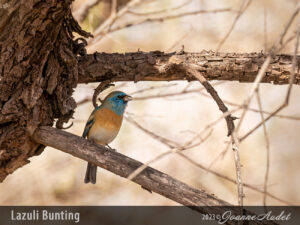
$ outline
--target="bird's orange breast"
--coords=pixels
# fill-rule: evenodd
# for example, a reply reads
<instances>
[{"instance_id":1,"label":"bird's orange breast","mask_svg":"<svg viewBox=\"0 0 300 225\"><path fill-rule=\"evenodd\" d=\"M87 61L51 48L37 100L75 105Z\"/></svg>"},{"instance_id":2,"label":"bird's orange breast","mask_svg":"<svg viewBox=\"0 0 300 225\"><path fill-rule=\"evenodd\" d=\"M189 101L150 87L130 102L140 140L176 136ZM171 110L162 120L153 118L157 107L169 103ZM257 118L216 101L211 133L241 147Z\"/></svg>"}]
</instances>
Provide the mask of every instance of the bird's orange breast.
<instances>
[{"instance_id":1,"label":"bird's orange breast","mask_svg":"<svg viewBox=\"0 0 300 225\"><path fill-rule=\"evenodd\" d=\"M97 143L101 145L109 144L117 135L121 126L123 117L118 115L112 111L108 109L104 108L97 110L94 115L94 122L88 134L88 138L93 140Z\"/></svg>"},{"instance_id":2,"label":"bird's orange breast","mask_svg":"<svg viewBox=\"0 0 300 225\"><path fill-rule=\"evenodd\" d=\"M95 123L94 125L99 126L105 129L113 131L118 130L120 129L122 122L123 116L120 116L115 113L109 109L105 108L98 110L95 113L94 119Z\"/></svg>"}]
</instances>

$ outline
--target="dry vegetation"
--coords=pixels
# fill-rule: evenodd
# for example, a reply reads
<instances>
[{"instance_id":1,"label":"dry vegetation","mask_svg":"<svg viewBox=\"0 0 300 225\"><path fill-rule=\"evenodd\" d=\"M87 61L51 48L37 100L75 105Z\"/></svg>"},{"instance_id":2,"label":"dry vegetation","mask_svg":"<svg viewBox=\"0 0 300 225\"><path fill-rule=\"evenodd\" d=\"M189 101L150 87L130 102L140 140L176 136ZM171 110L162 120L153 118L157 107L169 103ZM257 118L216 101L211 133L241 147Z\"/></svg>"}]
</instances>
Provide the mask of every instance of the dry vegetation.
<instances>
[{"instance_id":1,"label":"dry vegetation","mask_svg":"<svg viewBox=\"0 0 300 225\"><path fill-rule=\"evenodd\" d=\"M289 97L288 85L260 84L258 80L255 84L247 83L213 81L212 84L235 117L241 118L235 122L237 127L232 137L227 137L227 128L224 120L215 103L199 82L174 81L170 82L120 82L114 87L102 92L101 97L115 89L122 90L136 98L128 107L125 121L118 137L111 146L120 152L150 165L194 187L202 188L224 200L233 204L243 201L245 205L300 205L299 184L299 151L300 108L297 97L300 93L299 85L294 85ZM73 3L73 14L81 20L83 28L93 33L96 38L88 40L87 52L125 52L158 50L168 52L183 50L189 52L199 52L204 49L225 52L267 52L271 50L277 53L285 53L294 54L297 37L297 19L293 20L286 34L282 33L297 6L297 1L288 0L216 1L201 0L177 1L172 0L154 1L130 1L132 5L128 5L127 1L118 1L115 7L108 1L104 1L92 7L85 18L80 13L87 0L78 0ZM154 193L150 194L139 186L102 169L98 170L98 183L94 185L85 185L83 181L86 163L79 159L48 147L41 156L32 158L31 163L18 170L7 178L0 186L0 205L7 205L171 205L178 204ZM85 122L93 108L91 100L96 84L78 85L74 95L75 99L79 104L74 115L74 125L67 131L81 136ZM286 99L286 92L289 100L288 107L280 108ZM237 194L236 180L238 182L239 194ZM262 123L267 117L271 118L266 123ZM290 37L294 37L290 42L286 42ZM260 75L264 75L263 66ZM259 129L252 130L259 124ZM278 109L278 113L270 117Z\"/></svg>"}]
</instances>

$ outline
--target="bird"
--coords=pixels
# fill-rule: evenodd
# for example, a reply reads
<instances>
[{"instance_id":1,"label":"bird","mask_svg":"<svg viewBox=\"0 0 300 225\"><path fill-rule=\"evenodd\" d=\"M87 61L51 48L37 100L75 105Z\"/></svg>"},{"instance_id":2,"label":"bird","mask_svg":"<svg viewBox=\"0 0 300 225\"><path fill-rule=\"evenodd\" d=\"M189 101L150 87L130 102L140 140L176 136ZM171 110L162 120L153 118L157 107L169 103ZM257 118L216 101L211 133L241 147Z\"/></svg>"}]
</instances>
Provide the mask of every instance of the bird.
<instances>
[{"instance_id":1,"label":"bird","mask_svg":"<svg viewBox=\"0 0 300 225\"><path fill-rule=\"evenodd\" d=\"M82 137L87 138L93 142L99 145L103 146L107 146L110 148L108 144L114 140L118 133L121 127L124 112L128 102L133 98L121 91L113 91L107 95L100 106L95 107L95 108L88 119L83 132ZM93 184L97 183L96 182L97 166L89 162L87 166L84 182L87 183L91 182Z\"/></svg>"}]
</instances>

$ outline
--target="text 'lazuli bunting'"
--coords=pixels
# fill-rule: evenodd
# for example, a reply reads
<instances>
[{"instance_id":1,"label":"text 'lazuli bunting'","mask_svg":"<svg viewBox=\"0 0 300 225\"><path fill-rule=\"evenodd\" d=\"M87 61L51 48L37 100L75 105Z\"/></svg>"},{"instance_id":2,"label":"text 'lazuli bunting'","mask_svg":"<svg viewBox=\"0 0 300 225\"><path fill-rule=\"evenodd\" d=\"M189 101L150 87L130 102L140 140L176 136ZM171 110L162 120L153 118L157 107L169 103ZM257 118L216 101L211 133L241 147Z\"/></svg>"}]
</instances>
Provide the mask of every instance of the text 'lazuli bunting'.
<instances>
[{"instance_id":1,"label":"text 'lazuli bunting'","mask_svg":"<svg viewBox=\"0 0 300 225\"><path fill-rule=\"evenodd\" d=\"M122 123L123 117L124 112L127 105L128 101L132 100L132 97L120 91L114 91L109 94L104 100L101 105L95 108L91 114L86 124L82 137L86 137L94 142L99 145L105 146L112 142L117 135L120 129ZM97 166L90 163L88 163L84 181L86 183L90 182L94 184L96 183Z\"/></svg>"}]
</instances>

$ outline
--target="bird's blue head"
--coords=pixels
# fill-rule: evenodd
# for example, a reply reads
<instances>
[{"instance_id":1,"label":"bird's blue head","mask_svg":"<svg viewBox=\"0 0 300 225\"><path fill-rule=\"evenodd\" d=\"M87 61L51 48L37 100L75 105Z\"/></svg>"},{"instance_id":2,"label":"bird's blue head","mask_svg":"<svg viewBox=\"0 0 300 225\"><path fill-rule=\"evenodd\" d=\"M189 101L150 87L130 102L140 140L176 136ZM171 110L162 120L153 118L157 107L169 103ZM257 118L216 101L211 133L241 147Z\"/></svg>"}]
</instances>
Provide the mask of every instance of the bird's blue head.
<instances>
[{"instance_id":1,"label":"bird's blue head","mask_svg":"<svg viewBox=\"0 0 300 225\"><path fill-rule=\"evenodd\" d=\"M132 100L132 97L128 95L127 96L124 92L118 91L113 91L115 92L111 92L108 96L107 95L103 102L103 107L106 107L110 109L117 114L121 116L124 112L127 105L128 101Z\"/></svg>"}]
</instances>

